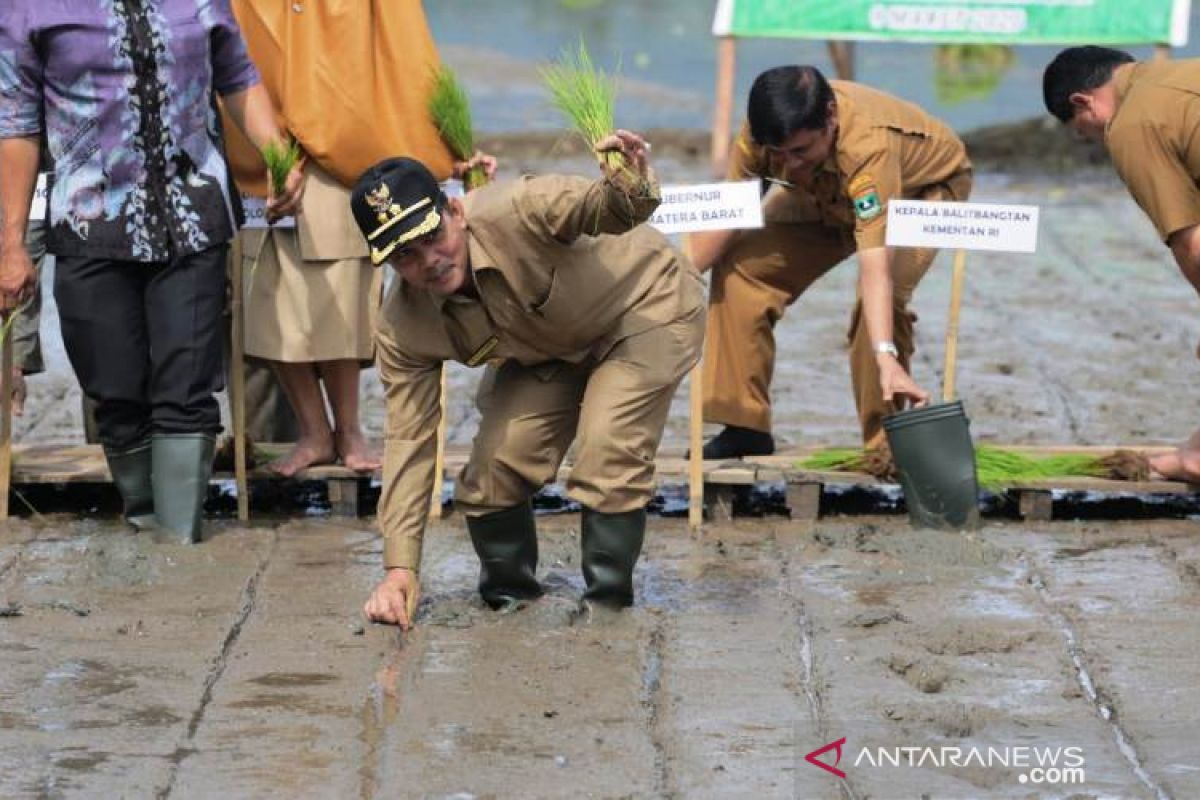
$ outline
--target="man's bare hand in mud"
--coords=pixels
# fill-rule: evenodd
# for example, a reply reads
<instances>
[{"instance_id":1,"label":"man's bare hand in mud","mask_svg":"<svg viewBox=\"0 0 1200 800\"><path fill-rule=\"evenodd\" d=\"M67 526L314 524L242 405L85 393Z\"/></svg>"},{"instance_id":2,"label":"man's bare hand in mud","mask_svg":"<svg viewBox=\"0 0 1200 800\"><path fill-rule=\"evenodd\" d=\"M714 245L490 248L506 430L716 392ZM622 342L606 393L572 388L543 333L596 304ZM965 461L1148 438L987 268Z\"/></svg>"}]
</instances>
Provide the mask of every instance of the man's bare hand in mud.
<instances>
[{"instance_id":1,"label":"man's bare hand in mud","mask_svg":"<svg viewBox=\"0 0 1200 800\"><path fill-rule=\"evenodd\" d=\"M880 372L880 382L885 402L892 403L898 408L905 408L910 402L913 407L924 407L929 402L929 394L919 386L915 382L896 358L888 354L880 354L877 360Z\"/></svg>"},{"instance_id":2,"label":"man's bare hand in mud","mask_svg":"<svg viewBox=\"0 0 1200 800\"><path fill-rule=\"evenodd\" d=\"M420 593L419 579L412 570L405 568L390 568L385 577L376 587L364 606L364 614L373 622L398 625L403 631L412 628L412 617L417 605Z\"/></svg>"},{"instance_id":3,"label":"man's bare hand in mud","mask_svg":"<svg viewBox=\"0 0 1200 800\"><path fill-rule=\"evenodd\" d=\"M606 174L610 179L622 184L629 184L630 190L646 186L650 181L649 155L651 148L650 144L638 134L623 129L619 129L598 141L595 146L595 151L600 154L618 152L624 157L625 169L611 167L606 161L602 162Z\"/></svg>"}]
</instances>

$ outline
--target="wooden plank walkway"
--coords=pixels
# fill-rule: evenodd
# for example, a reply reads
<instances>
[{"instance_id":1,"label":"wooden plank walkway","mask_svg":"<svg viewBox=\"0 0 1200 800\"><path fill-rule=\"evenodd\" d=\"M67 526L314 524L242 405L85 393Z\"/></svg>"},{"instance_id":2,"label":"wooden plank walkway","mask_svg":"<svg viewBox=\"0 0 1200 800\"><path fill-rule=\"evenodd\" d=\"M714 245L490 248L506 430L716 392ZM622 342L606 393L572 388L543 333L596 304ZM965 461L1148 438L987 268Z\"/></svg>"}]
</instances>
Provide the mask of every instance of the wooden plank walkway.
<instances>
[{"instance_id":1,"label":"wooden plank walkway","mask_svg":"<svg viewBox=\"0 0 1200 800\"><path fill-rule=\"evenodd\" d=\"M765 482L785 482L793 518L817 519L824 487L881 486L881 481L862 473L802 470L798 465L823 447L807 447L769 456L726 462L706 462L704 471L706 510L711 519L724 519L731 515L733 495L738 488ZM90 483L111 483L111 477L99 445L19 445L14 447L12 479L14 485ZM1143 495L1191 495L1200 492L1200 487L1177 482L1159 481L1136 482L1066 477L1062 478L1016 482L999 488L1016 495L1022 515L1030 520L1049 519L1053 491ZM303 470L295 479L327 482L333 513L354 516L359 512L357 499L361 485L379 477L379 473L365 476L334 464ZM657 475L660 483L678 483L687 481L688 463L681 452L667 452L657 460ZM255 450L262 457L259 465L249 471L251 481L277 481L282 479L262 465L288 450L289 444L257 444ZM1037 456L1086 453L1108 454L1117 447L1057 447L1003 446L1011 450ZM465 446L447 450L445 475L456 475L466 462L469 451ZM216 472L213 480L232 479L232 472ZM1136 448L1149 453L1163 452L1171 448ZM560 474L563 479L571 466L567 463Z\"/></svg>"}]
</instances>

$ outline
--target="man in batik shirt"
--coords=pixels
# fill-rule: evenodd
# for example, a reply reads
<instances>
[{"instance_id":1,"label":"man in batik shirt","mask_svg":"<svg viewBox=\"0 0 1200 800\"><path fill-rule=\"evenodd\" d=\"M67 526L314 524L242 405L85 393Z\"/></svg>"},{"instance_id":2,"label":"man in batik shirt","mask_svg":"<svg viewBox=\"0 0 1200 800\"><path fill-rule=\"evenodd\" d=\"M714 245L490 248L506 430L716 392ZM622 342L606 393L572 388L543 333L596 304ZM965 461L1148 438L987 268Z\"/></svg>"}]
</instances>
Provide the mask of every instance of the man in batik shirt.
<instances>
[{"instance_id":1,"label":"man in batik shirt","mask_svg":"<svg viewBox=\"0 0 1200 800\"><path fill-rule=\"evenodd\" d=\"M75 4L8 0L0 6L0 208L4 220L0 248L0 306L15 308L31 293L36 276L25 247L26 222L38 163L38 139L44 132L55 166L47 228L47 250L57 256L55 291L67 353L86 394L95 401L100 437L128 519L138 526L155 525L186 541L197 541L220 413L213 394L222 388L221 317L225 299L225 253L235 228L213 94L221 95L235 122L259 148L280 138L271 102L247 53L227 0L105 0ZM294 169L285 190L269 198L269 215L291 214L297 206L303 177Z\"/></svg>"}]
</instances>

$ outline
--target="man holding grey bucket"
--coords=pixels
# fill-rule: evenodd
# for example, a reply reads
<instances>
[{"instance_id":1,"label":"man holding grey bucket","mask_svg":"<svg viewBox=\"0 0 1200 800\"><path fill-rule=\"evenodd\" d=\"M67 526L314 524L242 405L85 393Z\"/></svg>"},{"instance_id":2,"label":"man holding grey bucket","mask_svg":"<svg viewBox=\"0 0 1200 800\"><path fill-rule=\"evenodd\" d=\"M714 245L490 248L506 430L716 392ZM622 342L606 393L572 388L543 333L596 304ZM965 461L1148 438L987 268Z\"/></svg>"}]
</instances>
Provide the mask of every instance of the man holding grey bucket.
<instances>
[{"instance_id":1,"label":"man holding grey bucket","mask_svg":"<svg viewBox=\"0 0 1200 800\"><path fill-rule=\"evenodd\" d=\"M769 393L775 355L774 325L788 307L824 274L856 252L860 263L859 296L852 312L849 332L851 377L864 443L869 450L883 445L882 417L908 400L923 404L929 396L909 376L915 316L907 308L913 292L937 253L924 248L891 249L885 246L888 202L894 198L946 201L967 200L973 173L962 142L952 130L914 105L858 83L828 80L812 66L782 66L761 73L750 90L746 124L733 145L727 174L730 179L761 178L764 186L764 229L700 234L693 237L693 256L699 269L713 268L703 385L705 421L724 423L725 429L703 447L706 460L769 454L774 451Z\"/></svg>"},{"instance_id":2,"label":"man holding grey bucket","mask_svg":"<svg viewBox=\"0 0 1200 800\"><path fill-rule=\"evenodd\" d=\"M636 134L620 130L597 143L597 151L620 151L624 167L609 167L599 180L548 174L489 184L461 198L446 198L426 166L410 158L393 158L368 169L355 186L350 204L376 264L389 263L398 275L376 325L377 361L387 400L383 485L379 508L386 574L364 606L369 619L408 627L417 594L425 525L434 479L435 432L438 427L441 365L447 360L487 368L476 399L482 418L469 461L457 481L456 496L481 565L478 587L484 601L494 608L518 605L543 593L537 578L538 544L530 495L555 478L568 446L576 443L567 493L582 505L581 552L585 604L620 608L634 602L633 571L643 542L657 450L676 386L699 358L704 322L703 286L691 266L660 233L643 224L659 205L659 187L648 166L648 145Z\"/></svg>"}]
</instances>

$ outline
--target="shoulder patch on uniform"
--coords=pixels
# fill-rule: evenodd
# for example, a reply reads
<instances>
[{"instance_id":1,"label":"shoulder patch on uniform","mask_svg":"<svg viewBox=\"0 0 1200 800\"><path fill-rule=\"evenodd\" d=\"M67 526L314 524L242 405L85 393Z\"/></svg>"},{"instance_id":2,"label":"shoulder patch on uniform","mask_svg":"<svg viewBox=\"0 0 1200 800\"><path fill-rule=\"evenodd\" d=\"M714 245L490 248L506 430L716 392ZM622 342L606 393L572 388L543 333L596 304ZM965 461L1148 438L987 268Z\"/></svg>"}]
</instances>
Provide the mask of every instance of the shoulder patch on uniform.
<instances>
[{"instance_id":1,"label":"shoulder patch on uniform","mask_svg":"<svg viewBox=\"0 0 1200 800\"><path fill-rule=\"evenodd\" d=\"M473 368L477 367L485 362L498 345L498 337L492 335L473 353L469 357L466 362L466 366Z\"/></svg>"},{"instance_id":2,"label":"shoulder patch on uniform","mask_svg":"<svg viewBox=\"0 0 1200 800\"><path fill-rule=\"evenodd\" d=\"M865 173L857 176L849 182L847 189L856 217L860 220L869 220L879 215L882 211L882 207L874 178Z\"/></svg>"}]
</instances>

